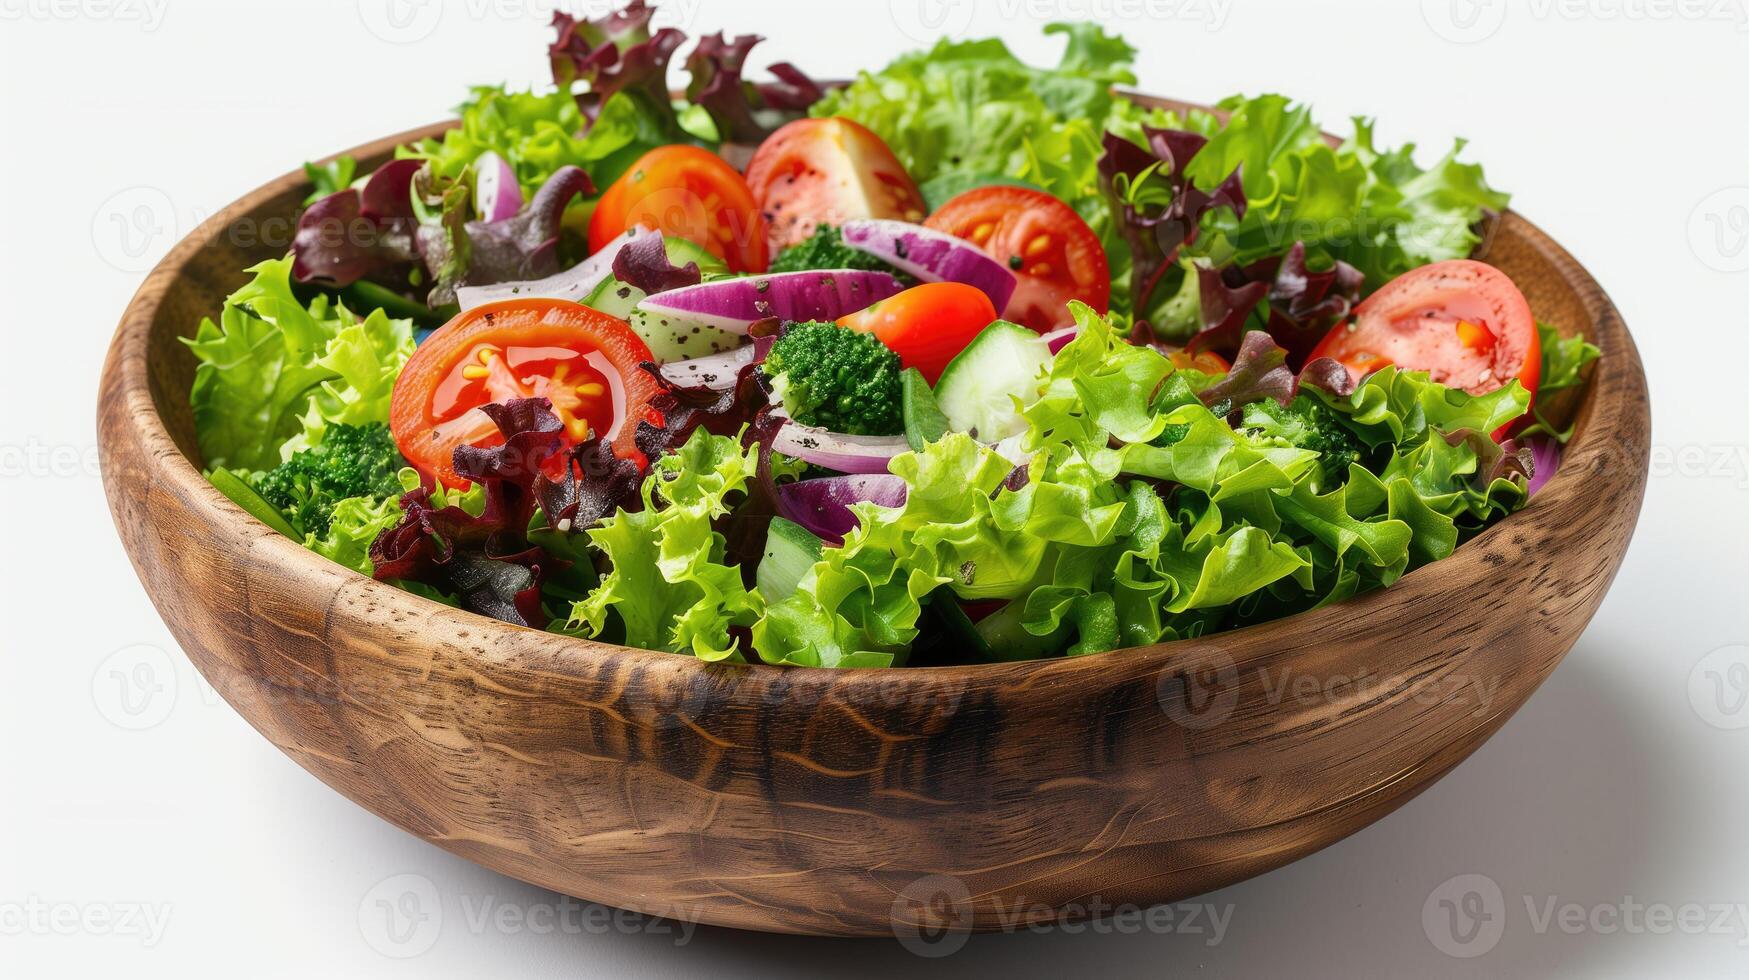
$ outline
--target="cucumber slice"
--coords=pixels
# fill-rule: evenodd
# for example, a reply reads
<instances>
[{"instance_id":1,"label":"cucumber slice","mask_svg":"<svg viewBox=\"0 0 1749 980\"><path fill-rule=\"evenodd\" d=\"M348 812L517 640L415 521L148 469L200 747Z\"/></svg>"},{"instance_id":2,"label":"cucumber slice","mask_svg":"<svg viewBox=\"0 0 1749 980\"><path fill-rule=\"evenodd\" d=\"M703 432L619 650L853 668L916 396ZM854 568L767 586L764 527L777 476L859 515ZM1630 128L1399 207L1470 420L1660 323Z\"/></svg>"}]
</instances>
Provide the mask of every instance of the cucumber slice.
<instances>
[{"instance_id":1,"label":"cucumber slice","mask_svg":"<svg viewBox=\"0 0 1749 980\"><path fill-rule=\"evenodd\" d=\"M934 390L935 400L953 430L967 433L989 445L1024 432L1027 427L1020 410L1037 398L1039 376L1052 359L1048 344L1040 335L1023 326L999 320L980 333L944 370Z\"/></svg>"},{"instance_id":2,"label":"cucumber slice","mask_svg":"<svg viewBox=\"0 0 1749 980\"><path fill-rule=\"evenodd\" d=\"M732 349L744 343L744 339L712 328L670 322L668 318L653 316L637 309L637 305L648 297L643 291L610 276L581 301L584 305L627 321L650 348L654 358L659 364L691 359ZM664 242L670 261L680 266L695 261L706 276L727 271L722 262L704 249L684 239L665 237Z\"/></svg>"},{"instance_id":3,"label":"cucumber slice","mask_svg":"<svg viewBox=\"0 0 1749 980\"><path fill-rule=\"evenodd\" d=\"M601 282L591 293L582 300L583 305L621 319L627 319L646 295L643 291L614 278L610 277Z\"/></svg>"},{"instance_id":4,"label":"cucumber slice","mask_svg":"<svg viewBox=\"0 0 1749 980\"><path fill-rule=\"evenodd\" d=\"M802 579L820 559L824 546L822 541L809 531L786 519L774 517L771 523L763 556L756 573L756 586L767 602L778 602L794 593Z\"/></svg>"},{"instance_id":5,"label":"cucumber slice","mask_svg":"<svg viewBox=\"0 0 1749 980\"><path fill-rule=\"evenodd\" d=\"M905 434L910 448L916 452L922 452L928 444L939 440L950 431L950 424L942 412L928 383L916 368L908 368L901 375L902 410Z\"/></svg>"}]
</instances>

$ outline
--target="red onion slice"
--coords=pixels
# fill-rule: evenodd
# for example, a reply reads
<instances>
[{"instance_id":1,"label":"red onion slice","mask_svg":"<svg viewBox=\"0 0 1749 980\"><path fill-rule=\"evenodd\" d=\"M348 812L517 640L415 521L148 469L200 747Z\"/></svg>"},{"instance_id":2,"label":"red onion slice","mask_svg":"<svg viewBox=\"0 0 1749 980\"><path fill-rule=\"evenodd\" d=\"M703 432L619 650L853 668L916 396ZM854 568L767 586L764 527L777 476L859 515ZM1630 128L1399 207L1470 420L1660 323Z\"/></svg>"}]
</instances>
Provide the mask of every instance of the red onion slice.
<instances>
[{"instance_id":1,"label":"red onion slice","mask_svg":"<svg viewBox=\"0 0 1749 980\"><path fill-rule=\"evenodd\" d=\"M522 209L523 197L515 169L496 152L488 151L479 156L475 163L476 182L475 187L475 201L479 219L486 222L500 221L516 216Z\"/></svg>"},{"instance_id":2,"label":"red onion slice","mask_svg":"<svg viewBox=\"0 0 1749 980\"><path fill-rule=\"evenodd\" d=\"M789 421L773 436L772 451L846 474L884 474L888 472L891 459L911 451L905 436L861 436L835 433Z\"/></svg>"},{"instance_id":3,"label":"red onion slice","mask_svg":"<svg viewBox=\"0 0 1749 980\"><path fill-rule=\"evenodd\" d=\"M1048 345L1050 352L1054 355L1058 353L1079 335L1079 326L1071 326L1045 334L1044 338Z\"/></svg>"},{"instance_id":4,"label":"red onion slice","mask_svg":"<svg viewBox=\"0 0 1749 980\"><path fill-rule=\"evenodd\" d=\"M845 222L840 229L846 246L876 257L924 282L957 282L972 286L986 293L998 311L1005 309L1017 286L1017 280L1011 271L972 243L924 226L896 220L858 219Z\"/></svg>"},{"instance_id":5,"label":"red onion slice","mask_svg":"<svg viewBox=\"0 0 1749 980\"><path fill-rule=\"evenodd\" d=\"M883 272L846 269L788 273L732 278L669 290L647 298L637 308L647 314L718 329L743 336L755 322L775 317L787 321L834 321L901 292L904 288L895 277Z\"/></svg>"},{"instance_id":6,"label":"red onion slice","mask_svg":"<svg viewBox=\"0 0 1749 980\"><path fill-rule=\"evenodd\" d=\"M908 487L902 478L887 474L866 474L811 480L779 486L780 506L787 517L833 546L841 544L844 537L857 526L858 522L850 507L854 503L869 502L884 507L901 507L907 499Z\"/></svg>"}]
</instances>

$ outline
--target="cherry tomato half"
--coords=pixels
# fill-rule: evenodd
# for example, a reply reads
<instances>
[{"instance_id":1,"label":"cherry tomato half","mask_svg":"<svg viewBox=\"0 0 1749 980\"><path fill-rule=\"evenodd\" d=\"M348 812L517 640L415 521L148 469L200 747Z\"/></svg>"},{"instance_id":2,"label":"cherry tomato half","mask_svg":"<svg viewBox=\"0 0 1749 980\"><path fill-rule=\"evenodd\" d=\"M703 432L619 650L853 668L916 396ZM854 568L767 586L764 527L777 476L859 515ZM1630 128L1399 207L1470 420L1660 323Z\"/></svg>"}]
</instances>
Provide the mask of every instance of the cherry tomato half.
<instances>
[{"instance_id":1,"label":"cherry tomato half","mask_svg":"<svg viewBox=\"0 0 1749 980\"><path fill-rule=\"evenodd\" d=\"M547 397L566 428L565 446L575 445L595 435L606 436L619 456L645 465L633 442L637 420L654 417L648 403L658 391L657 382L638 365L652 358L648 348L624 321L568 301L530 298L488 304L459 314L419 347L396 382L391 403L391 430L402 455L418 470L455 489L468 485L453 469L453 452L459 445L492 446L504 440L480 406L534 396Z\"/></svg>"},{"instance_id":2,"label":"cherry tomato half","mask_svg":"<svg viewBox=\"0 0 1749 980\"><path fill-rule=\"evenodd\" d=\"M601 196L589 224L590 252L600 251L623 233L638 225L691 241L724 261L736 273L760 273L769 265L767 229L745 180L724 160L698 146L674 145L658 148L644 155Z\"/></svg>"},{"instance_id":3,"label":"cherry tomato half","mask_svg":"<svg viewBox=\"0 0 1749 980\"><path fill-rule=\"evenodd\" d=\"M1232 369L1231 363L1221 355L1212 351L1203 351L1193 354L1187 351L1172 351L1168 356L1170 362L1177 370L1192 370L1218 378L1226 376Z\"/></svg>"},{"instance_id":4,"label":"cherry tomato half","mask_svg":"<svg viewBox=\"0 0 1749 980\"><path fill-rule=\"evenodd\" d=\"M837 321L840 326L874 335L900 356L903 367L915 367L932 386L948 364L980 333L999 317L987 294L978 288L951 281L916 286Z\"/></svg>"},{"instance_id":5,"label":"cherry tomato half","mask_svg":"<svg viewBox=\"0 0 1749 980\"><path fill-rule=\"evenodd\" d=\"M1309 357L1330 357L1344 364L1356 380L1390 363L1406 370L1427 372L1433 381L1478 395L1493 391L1516 378L1534 395L1540 381L1541 349L1533 313L1526 299L1508 276L1488 264L1469 260L1453 260L1422 267L1393 280L1356 307L1352 323L1334 327Z\"/></svg>"},{"instance_id":6,"label":"cherry tomato half","mask_svg":"<svg viewBox=\"0 0 1749 980\"><path fill-rule=\"evenodd\" d=\"M838 225L850 219L877 218L921 222L927 207L918 188L886 143L868 128L845 118L801 119L781 127L763 142L748 165L747 180L769 230L773 252L807 240L819 224Z\"/></svg>"},{"instance_id":7,"label":"cherry tomato half","mask_svg":"<svg viewBox=\"0 0 1749 980\"><path fill-rule=\"evenodd\" d=\"M1073 324L1067 305L1070 300L1079 300L1103 315L1110 309L1111 281L1108 261L1099 238L1073 208L1048 193L1024 187L992 186L970 190L949 200L924 223L929 227L969 241L1013 270L1019 283L1003 316L1043 333Z\"/></svg>"}]
</instances>

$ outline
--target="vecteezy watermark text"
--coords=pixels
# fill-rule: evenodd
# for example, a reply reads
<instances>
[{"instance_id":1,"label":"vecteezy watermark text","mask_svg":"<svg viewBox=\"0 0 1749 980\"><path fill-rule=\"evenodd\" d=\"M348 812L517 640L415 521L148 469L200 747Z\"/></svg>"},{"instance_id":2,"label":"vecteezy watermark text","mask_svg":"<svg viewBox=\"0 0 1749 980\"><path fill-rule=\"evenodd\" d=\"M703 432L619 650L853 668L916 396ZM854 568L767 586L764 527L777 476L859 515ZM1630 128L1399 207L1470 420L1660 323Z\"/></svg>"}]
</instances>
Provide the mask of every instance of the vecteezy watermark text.
<instances>
[{"instance_id":1,"label":"vecteezy watermark text","mask_svg":"<svg viewBox=\"0 0 1749 980\"><path fill-rule=\"evenodd\" d=\"M645 934L667 937L677 946L685 946L697 930L697 920L679 912L660 916L613 908L560 895L535 901L505 900L493 894L477 895L461 894L459 898L460 923L470 935L498 934L569 935ZM459 921L446 913L442 892L429 877L411 873L391 876L375 884L362 898L357 911L360 934L367 945L387 958L410 959L429 951L439 940L447 922Z\"/></svg>"},{"instance_id":2,"label":"vecteezy watermark text","mask_svg":"<svg viewBox=\"0 0 1749 980\"><path fill-rule=\"evenodd\" d=\"M77 21L108 21L122 23L137 23L148 33L162 26L169 0L0 0L0 21L72 22Z\"/></svg>"},{"instance_id":3,"label":"vecteezy watermark text","mask_svg":"<svg viewBox=\"0 0 1749 980\"><path fill-rule=\"evenodd\" d=\"M968 885L954 875L932 874L913 881L896 893L891 911L892 934L906 950L924 958L942 958L958 952L969 942L978 909L984 913L984 927L1005 933L1175 934L1200 937L1207 947L1220 945L1228 931L1236 907L1230 904L1189 903L1149 906L1109 901L1097 896L1066 904L1048 904L1020 899L998 899L975 907Z\"/></svg>"},{"instance_id":4,"label":"vecteezy watermark text","mask_svg":"<svg viewBox=\"0 0 1749 980\"><path fill-rule=\"evenodd\" d=\"M1749 903L1688 901L1648 901L1632 895L1601 902L1579 902L1554 893L1519 895L1524 922L1535 935L1660 935L1717 936L1733 940L1738 947L1749 947ZM1491 952L1500 942L1520 905L1508 901L1499 884L1488 875L1469 873L1448 878L1430 892L1422 908L1423 929L1430 943L1441 952L1456 958L1475 958Z\"/></svg>"},{"instance_id":5,"label":"vecteezy watermark text","mask_svg":"<svg viewBox=\"0 0 1749 980\"><path fill-rule=\"evenodd\" d=\"M1749 6L1742 0L1422 0L1423 19L1439 37L1456 44L1477 44L1498 34L1510 20L1592 22L1641 24L1652 23L1690 23L1727 24L1739 31L1749 30Z\"/></svg>"},{"instance_id":6,"label":"vecteezy watermark text","mask_svg":"<svg viewBox=\"0 0 1749 980\"><path fill-rule=\"evenodd\" d=\"M109 936L137 939L144 948L152 948L161 941L169 923L172 909L169 903L52 901L33 895L21 901L0 901L0 937L32 935L37 936Z\"/></svg>"}]
</instances>

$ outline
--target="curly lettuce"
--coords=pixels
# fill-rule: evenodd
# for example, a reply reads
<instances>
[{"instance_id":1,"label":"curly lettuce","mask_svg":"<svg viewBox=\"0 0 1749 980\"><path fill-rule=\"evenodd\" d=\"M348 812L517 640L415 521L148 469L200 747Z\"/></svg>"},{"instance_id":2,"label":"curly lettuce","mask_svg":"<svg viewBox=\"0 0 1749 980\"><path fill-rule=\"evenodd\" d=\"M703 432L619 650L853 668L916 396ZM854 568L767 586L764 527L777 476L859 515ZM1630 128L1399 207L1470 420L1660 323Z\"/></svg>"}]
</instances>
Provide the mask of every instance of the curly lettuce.
<instances>
[{"instance_id":1,"label":"curly lettuce","mask_svg":"<svg viewBox=\"0 0 1749 980\"><path fill-rule=\"evenodd\" d=\"M380 309L360 318L326 295L317 295L306 307L291 291L291 259L265 261L249 270L256 278L227 299L218 322L203 320L194 338L184 340L199 361L191 394L197 441L207 467L245 471L265 471L320 442L323 431L331 424L387 423L393 384L414 349L413 322L388 318Z\"/></svg>"},{"instance_id":2,"label":"curly lettuce","mask_svg":"<svg viewBox=\"0 0 1749 980\"><path fill-rule=\"evenodd\" d=\"M724 562L725 539L711 523L730 512L730 497L743 495L757 468L757 451L742 449L737 438L713 435L700 427L680 449L655 461L642 487L642 510L619 510L586 533L591 546L607 556L613 567L588 596L574 605L568 628L599 638L617 622L624 644L690 654L707 661L740 660L731 629L753 626L764 606L758 594L744 586L739 569Z\"/></svg>"},{"instance_id":3,"label":"curly lettuce","mask_svg":"<svg viewBox=\"0 0 1749 980\"><path fill-rule=\"evenodd\" d=\"M1056 68L1036 68L1019 61L1000 40L940 41L931 49L902 56L877 73L863 73L848 86L828 93L810 112L816 117L845 116L879 133L932 201L979 184L1021 182L1046 190L1075 207L1098 233L1108 233L1111 223L1100 195L1097 167L1104 133L1109 129L1139 140L1143 123L1163 121L1165 114L1146 110L1112 93L1113 86L1133 84L1134 47L1092 23L1050 24L1045 32L1067 38L1066 51Z\"/></svg>"},{"instance_id":4,"label":"curly lettuce","mask_svg":"<svg viewBox=\"0 0 1749 980\"><path fill-rule=\"evenodd\" d=\"M1477 397L1389 367L1342 396L1307 384L1282 398L1321 425L1233 425L1231 399L1203 404L1215 378L1174 368L1165 354L1130 344L1103 318L1075 303L1081 334L1058 355L1026 413L1031 461L1022 470L968 436L953 433L893 462L909 493L900 507L853 504L860 523L839 548L827 548L793 594L771 606L751 630L754 649L770 663L829 667L902 664L928 602L944 592L962 600L1010 600L1026 633L1071 656L1200 635L1301 611L1391 584L1409 570L1448 556L1461 540L1524 503L1526 476L1522 455L1487 436L1526 412L1530 398L1518 384ZM1327 456L1346 467L1333 479Z\"/></svg>"},{"instance_id":5,"label":"curly lettuce","mask_svg":"<svg viewBox=\"0 0 1749 980\"><path fill-rule=\"evenodd\" d=\"M593 125L587 126L575 99L567 92L513 92L500 87L474 87L468 100L458 107L459 124L438 138L427 138L397 151L399 157L427 161L435 177L443 184L462 179L483 153L494 152L515 170L525 200L532 198L558 171L569 165L585 170L598 187L608 187L639 156L653 148L676 141L677 134L634 99L614 97L604 102Z\"/></svg>"}]
</instances>

